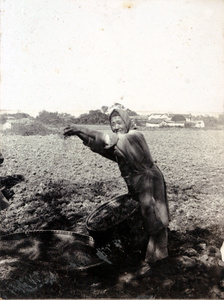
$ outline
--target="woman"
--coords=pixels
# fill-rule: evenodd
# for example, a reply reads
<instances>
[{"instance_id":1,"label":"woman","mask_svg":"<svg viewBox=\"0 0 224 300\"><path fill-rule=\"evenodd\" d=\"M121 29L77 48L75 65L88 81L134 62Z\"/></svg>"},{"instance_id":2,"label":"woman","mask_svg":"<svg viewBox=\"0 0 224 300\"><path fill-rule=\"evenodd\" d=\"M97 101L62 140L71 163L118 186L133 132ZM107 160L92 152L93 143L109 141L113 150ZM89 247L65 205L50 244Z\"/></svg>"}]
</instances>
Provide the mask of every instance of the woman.
<instances>
[{"instance_id":1,"label":"woman","mask_svg":"<svg viewBox=\"0 0 224 300\"><path fill-rule=\"evenodd\" d=\"M144 137L140 132L136 131L133 123L128 114L125 110L118 109L114 109L109 117L110 124L112 131L111 133L104 133L88 129L82 126L77 125L65 127L64 136L76 135L83 140L84 144L89 147L93 151L98 153L107 158L117 162L122 176L126 182L129 192L140 204L145 227L149 235L149 239L144 262L141 265L136 275L140 277L145 276L151 273L152 264L168 256L167 245L167 227L169 223L169 212L166 194L166 188L163 176L159 168L155 165Z\"/></svg>"}]
</instances>

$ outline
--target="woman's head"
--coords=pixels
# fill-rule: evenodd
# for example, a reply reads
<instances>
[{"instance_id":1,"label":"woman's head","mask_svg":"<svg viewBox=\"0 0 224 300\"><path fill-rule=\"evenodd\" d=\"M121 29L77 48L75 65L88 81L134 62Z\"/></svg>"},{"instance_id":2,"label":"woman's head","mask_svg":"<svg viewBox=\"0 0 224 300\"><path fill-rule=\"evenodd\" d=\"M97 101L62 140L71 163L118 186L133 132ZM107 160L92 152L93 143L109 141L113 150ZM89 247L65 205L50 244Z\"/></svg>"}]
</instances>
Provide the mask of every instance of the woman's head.
<instances>
[{"instance_id":1,"label":"woman's head","mask_svg":"<svg viewBox=\"0 0 224 300\"><path fill-rule=\"evenodd\" d=\"M111 113L109 117L109 119L112 131L116 133L126 133L130 130L134 128L134 124L133 124L131 119L128 114L127 111L120 109L114 109Z\"/></svg>"}]
</instances>

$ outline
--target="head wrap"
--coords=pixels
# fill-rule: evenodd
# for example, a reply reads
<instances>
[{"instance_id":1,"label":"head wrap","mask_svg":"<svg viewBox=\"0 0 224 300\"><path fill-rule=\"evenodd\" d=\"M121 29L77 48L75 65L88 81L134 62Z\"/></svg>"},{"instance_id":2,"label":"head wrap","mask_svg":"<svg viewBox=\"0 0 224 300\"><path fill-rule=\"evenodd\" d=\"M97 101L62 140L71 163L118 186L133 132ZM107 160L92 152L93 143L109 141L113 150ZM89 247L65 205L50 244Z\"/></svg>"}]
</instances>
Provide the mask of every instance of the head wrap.
<instances>
[{"instance_id":1,"label":"head wrap","mask_svg":"<svg viewBox=\"0 0 224 300\"><path fill-rule=\"evenodd\" d=\"M130 117L127 111L122 109L115 109L110 113L109 118L110 126L111 124L111 119L113 114L116 113L116 115L119 115L125 124L127 128L127 132L128 132L133 129L136 129L136 127L134 123Z\"/></svg>"}]
</instances>

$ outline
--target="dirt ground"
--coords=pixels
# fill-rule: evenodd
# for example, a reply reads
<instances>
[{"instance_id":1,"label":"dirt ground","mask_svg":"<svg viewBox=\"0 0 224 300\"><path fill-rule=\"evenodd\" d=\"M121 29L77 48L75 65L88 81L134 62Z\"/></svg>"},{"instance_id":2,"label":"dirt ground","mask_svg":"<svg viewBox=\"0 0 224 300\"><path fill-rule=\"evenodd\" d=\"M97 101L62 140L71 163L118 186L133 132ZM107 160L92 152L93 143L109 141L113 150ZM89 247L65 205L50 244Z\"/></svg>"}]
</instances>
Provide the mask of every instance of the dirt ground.
<instances>
[{"instance_id":1,"label":"dirt ground","mask_svg":"<svg viewBox=\"0 0 224 300\"><path fill-rule=\"evenodd\" d=\"M122 250L122 245L114 250L110 244L100 249L101 258L105 261L102 265L82 271L67 272L46 266L27 264L23 261L18 264L6 253L0 252L0 297L5 298L134 298L168 298L177 299L207 298L224 299L224 263L222 259L220 249L224 240L224 181L224 132L220 130L157 129L143 131L153 157L164 174L167 183L171 220L169 228L169 258L154 266L152 275L140 280L132 277L145 250L140 249L137 256ZM127 193L125 184L120 176L119 170L116 164L90 151L78 138L74 137L64 140L59 134L44 136L23 136L12 135L4 136L2 146L5 160L0 169L0 184L5 193L9 195L10 208L0 211L1 235L39 230L64 230L86 235L90 235L85 226L86 219L90 213L99 206L117 196ZM109 255L113 263L106 263Z\"/></svg>"}]
</instances>

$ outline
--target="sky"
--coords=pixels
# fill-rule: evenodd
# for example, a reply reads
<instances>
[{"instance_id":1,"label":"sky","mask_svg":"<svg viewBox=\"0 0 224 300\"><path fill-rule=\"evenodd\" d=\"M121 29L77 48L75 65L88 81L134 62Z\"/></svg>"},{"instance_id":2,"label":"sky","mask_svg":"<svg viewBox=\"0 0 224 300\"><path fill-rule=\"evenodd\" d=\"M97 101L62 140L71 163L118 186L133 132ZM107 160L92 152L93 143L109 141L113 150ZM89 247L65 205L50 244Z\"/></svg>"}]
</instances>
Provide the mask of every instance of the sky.
<instances>
[{"instance_id":1,"label":"sky","mask_svg":"<svg viewBox=\"0 0 224 300\"><path fill-rule=\"evenodd\" d=\"M53 0L1 0L1 110L26 112L34 115L43 110L65 112L75 115L94 109L99 109L103 106L110 106L117 102L137 112L180 112L222 113L224 109L224 0Z\"/></svg>"}]
</instances>

